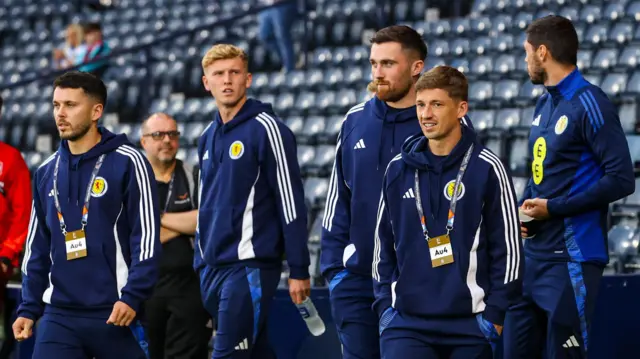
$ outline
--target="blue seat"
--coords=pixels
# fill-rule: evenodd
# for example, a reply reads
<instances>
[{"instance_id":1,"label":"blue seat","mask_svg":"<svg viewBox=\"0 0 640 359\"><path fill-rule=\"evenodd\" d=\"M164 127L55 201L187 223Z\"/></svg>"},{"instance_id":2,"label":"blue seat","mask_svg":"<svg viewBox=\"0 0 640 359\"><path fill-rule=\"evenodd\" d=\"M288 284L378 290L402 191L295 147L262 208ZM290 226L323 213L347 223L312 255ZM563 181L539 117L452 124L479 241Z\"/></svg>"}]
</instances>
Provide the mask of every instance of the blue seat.
<instances>
[{"instance_id":1,"label":"blue seat","mask_svg":"<svg viewBox=\"0 0 640 359\"><path fill-rule=\"evenodd\" d=\"M521 113L519 109L515 108L506 108L498 111L496 120L495 125L497 128L508 129L519 126L521 121L520 115Z\"/></svg>"},{"instance_id":2,"label":"blue seat","mask_svg":"<svg viewBox=\"0 0 640 359\"><path fill-rule=\"evenodd\" d=\"M365 61L367 61L369 57L369 48L365 46L357 46L349 48L351 49L351 53L350 58L352 62L353 63L358 65Z\"/></svg>"},{"instance_id":3,"label":"blue seat","mask_svg":"<svg viewBox=\"0 0 640 359\"><path fill-rule=\"evenodd\" d=\"M637 72L634 72L631 78L628 82L628 84L626 90L627 93L635 95L640 95L640 71L635 71Z\"/></svg>"},{"instance_id":4,"label":"blue seat","mask_svg":"<svg viewBox=\"0 0 640 359\"><path fill-rule=\"evenodd\" d=\"M492 23L491 19L487 16L481 16L479 17L475 17L470 19L470 25L471 31L477 34L484 34L488 33L491 29L492 27Z\"/></svg>"},{"instance_id":5,"label":"blue seat","mask_svg":"<svg viewBox=\"0 0 640 359\"><path fill-rule=\"evenodd\" d=\"M493 37L492 40L491 48L496 51L502 52L506 52L511 50L515 47L513 35L509 34L500 34L500 36Z\"/></svg>"},{"instance_id":6,"label":"blue seat","mask_svg":"<svg viewBox=\"0 0 640 359\"><path fill-rule=\"evenodd\" d=\"M329 109L337 107L337 103L336 96L335 92L331 91L323 91L318 93L316 99L316 108L320 110L322 113L326 113Z\"/></svg>"},{"instance_id":7,"label":"blue seat","mask_svg":"<svg viewBox=\"0 0 640 359\"><path fill-rule=\"evenodd\" d=\"M519 90L518 98L526 102L533 101L537 100L544 92L544 86L540 85L534 85L529 79L525 79L520 87L520 92Z\"/></svg>"},{"instance_id":8,"label":"blue seat","mask_svg":"<svg viewBox=\"0 0 640 359\"><path fill-rule=\"evenodd\" d=\"M425 35L439 36L446 35L452 33L452 23L447 20L438 20L427 23L428 29L425 33Z\"/></svg>"},{"instance_id":9,"label":"blue seat","mask_svg":"<svg viewBox=\"0 0 640 359\"><path fill-rule=\"evenodd\" d=\"M286 86L289 90L293 90L295 91L300 89L305 86L306 78L306 72L299 70L294 70L286 75L286 79L285 80Z\"/></svg>"},{"instance_id":10,"label":"blue seat","mask_svg":"<svg viewBox=\"0 0 640 359\"><path fill-rule=\"evenodd\" d=\"M602 17L602 8L597 5L587 5L582 8L580 12L580 20L585 22L591 24L598 22Z\"/></svg>"},{"instance_id":11,"label":"blue seat","mask_svg":"<svg viewBox=\"0 0 640 359\"><path fill-rule=\"evenodd\" d=\"M487 53L492 47L492 39L486 36L482 36L475 39L471 42L471 50L472 54L474 52L478 55L483 55Z\"/></svg>"},{"instance_id":12,"label":"blue seat","mask_svg":"<svg viewBox=\"0 0 640 359\"><path fill-rule=\"evenodd\" d=\"M493 92L492 83L488 81L477 81L472 83L469 89L469 102L481 103L492 98L493 96ZM475 127L477 128L476 123L476 118L472 116L471 118L473 122Z\"/></svg>"},{"instance_id":13,"label":"blue seat","mask_svg":"<svg viewBox=\"0 0 640 359\"><path fill-rule=\"evenodd\" d=\"M636 1L638 0L632 2L628 5L625 14L626 12L626 18L633 21L640 21L640 1Z\"/></svg>"},{"instance_id":14,"label":"blue seat","mask_svg":"<svg viewBox=\"0 0 640 359\"><path fill-rule=\"evenodd\" d=\"M311 116L306 119L305 124L303 130L304 135L310 139L315 142L322 133L324 133L326 122L324 118L319 116Z\"/></svg>"},{"instance_id":15,"label":"blue seat","mask_svg":"<svg viewBox=\"0 0 640 359\"><path fill-rule=\"evenodd\" d=\"M524 137L517 137L511 144L511 149L509 155L509 166L513 175L516 176L521 176L526 175L529 164L528 160L529 154L528 152L529 150L528 138Z\"/></svg>"},{"instance_id":16,"label":"blue seat","mask_svg":"<svg viewBox=\"0 0 640 359\"><path fill-rule=\"evenodd\" d=\"M608 70L616 66L618 58L618 51L615 49L605 48L607 49L602 49L597 52L595 57L592 63L592 69L598 69L604 71Z\"/></svg>"},{"instance_id":17,"label":"blue seat","mask_svg":"<svg viewBox=\"0 0 640 359\"><path fill-rule=\"evenodd\" d=\"M315 157L315 147L307 145L300 145L297 149L297 159L302 172L306 174L310 165Z\"/></svg>"},{"instance_id":18,"label":"blue seat","mask_svg":"<svg viewBox=\"0 0 640 359\"><path fill-rule=\"evenodd\" d=\"M310 177L305 180L304 186L304 190L305 196L311 207L316 208L320 208L324 203L326 199L326 195L328 191L328 180L324 178L320 178Z\"/></svg>"},{"instance_id":19,"label":"blue seat","mask_svg":"<svg viewBox=\"0 0 640 359\"><path fill-rule=\"evenodd\" d=\"M455 68L459 71L466 74L470 72L469 67L469 60L465 58L457 58L453 60L452 59L451 66Z\"/></svg>"},{"instance_id":20,"label":"blue seat","mask_svg":"<svg viewBox=\"0 0 640 359\"><path fill-rule=\"evenodd\" d=\"M495 60L493 67L493 71L502 75L506 75L515 71L516 69L516 60L514 55L508 54L499 55Z\"/></svg>"},{"instance_id":21,"label":"blue seat","mask_svg":"<svg viewBox=\"0 0 640 359\"><path fill-rule=\"evenodd\" d=\"M515 177L511 180L513 181L514 189L518 200L519 202L522 198L525 190L529 180L529 178L523 177Z\"/></svg>"},{"instance_id":22,"label":"blue seat","mask_svg":"<svg viewBox=\"0 0 640 359\"><path fill-rule=\"evenodd\" d=\"M469 18L455 18L451 23L451 27L452 33L456 35L457 36L464 37L467 33L471 31L471 23Z\"/></svg>"},{"instance_id":23,"label":"blue seat","mask_svg":"<svg viewBox=\"0 0 640 359\"><path fill-rule=\"evenodd\" d=\"M504 102L510 101L517 97L520 87L520 83L516 80L503 80L494 85L494 97Z\"/></svg>"},{"instance_id":24,"label":"blue seat","mask_svg":"<svg viewBox=\"0 0 640 359\"><path fill-rule=\"evenodd\" d=\"M338 47L333 50L332 59L333 65L337 66L341 66L351 61L351 52L349 48L345 47Z\"/></svg>"},{"instance_id":25,"label":"blue seat","mask_svg":"<svg viewBox=\"0 0 640 359\"><path fill-rule=\"evenodd\" d=\"M313 160L313 166L317 172L316 172L319 176L323 177L327 177L330 175L334 160L335 156L335 150L334 146L326 145L316 146L316 152L315 156Z\"/></svg>"},{"instance_id":26,"label":"blue seat","mask_svg":"<svg viewBox=\"0 0 640 359\"><path fill-rule=\"evenodd\" d=\"M446 40L436 40L430 43L428 47L429 48L429 52L435 56L439 57L443 57L449 55L449 42Z\"/></svg>"},{"instance_id":27,"label":"blue seat","mask_svg":"<svg viewBox=\"0 0 640 359\"><path fill-rule=\"evenodd\" d=\"M185 126L185 132L181 136L185 141L187 143L191 145L197 145L198 140L204 130L208 125L206 122L191 122Z\"/></svg>"},{"instance_id":28,"label":"blue seat","mask_svg":"<svg viewBox=\"0 0 640 359\"><path fill-rule=\"evenodd\" d=\"M470 50L470 42L468 39L462 38L458 38L454 40L453 41L450 48L450 52L452 55L459 56L467 54Z\"/></svg>"},{"instance_id":29,"label":"blue seat","mask_svg":"<svg viewBox=\"0 0 640 359\"><path fill-rule=\"evenodd\" d=\"M324 71L321 69L314 68L316 69L311 69L307 71L306 76L306 87L309 89L315 89L321 86L322 86L323 83L325 79Z\"/></svg>"},{"instance_id":30,"label":"blue seat","mask_svg":"<svg viewBox=\"0 0 640 359\"><path fill-rule=\"evenodd\" d=\"M618 60L618 64L629 68L633 68L637 67L640 63L640 46L636 45L631 45L624 48Z\"/></svg>"},{"instance_id":31,"label":"blue seat","mask_svg":"<svg viewBox=\"0 0 640 359\"><path fill-rule=\"evenodd\" d=\"M335 143L338 135L341 129L344 119L344 115L335 115L329 118L325 127L324 134L327 138L327 142Z\"/></svg>"},{"instance_id":32,"label":"blue seat","mask_svg":"<svg viewBox=\"0 0 640 359\"><path fill-rule=\"evenodd\" d=\"M593 56L593 52L589 50L579 50L577 56L577 65L579 69L584 70L585 70L591 67L592 60Z\"/></svg>"},{"instance_id":33,"label":"blue seat","mask_svg":"<svg viewBox=\"0 0 640 359\"><path fill-rule=\"evenodd\" d=\"M600 86L600 84L602 80L602 76L598 74L590 73L587 74L583 77L589 82L596 86Z\"/></svg>"},{"instance_id":34,"label":"blue seat","mask_svg":"<svg viewBox=\"0 0 640 359\"><path fill-rule=\"evenodd\" d=\"M625 13L624 5L620 2L617 3L613 2L614 3L609 3L604 10L604 18L608 19L612 21L616 21L624 17Z\"/></svg>"},{"instance_id":35,"label":"blue seat","mask_svg":"<svg viewBox=\"0 0 640 359\"><path fill-rule=\"evenodd\" d=\"M575 23L579 20L579 11L577 7L571 6L566 6L559 10L558 15L562 16L570 20Z\"/></svg>"},{"instance_id":36,"label":"blue seat","mask_svg":"<svg viewBox=\"0 0 640 359\"><path fill-rule=\"evenodd\" d=\"M505 155L504 154L504 147L505 143L504 138L503 136L490 136L486 138L485 145L488 149L494 153L498 158L503 159L504 159Z\"/></svg>"},{"instance_id":37,"label":"blue seat","mask_svg":"<svg viewBox=\"0 0 640 359\"><path fill-rule=\"evenodd\" d=\"M521 31L525 30L530 23L534 20L534 18L533 14L526 12L521 12L516 15L513 24L517 30L521 30Z\"/></svg>"},{"instance_id":38,"label":"blue seat","mask_svg":"<svg viewBox=\"0 0 640 359\"><path fill-rule=\"evenodd\" d=\"M485 130L493 127L495 119L495 111L491 110L477 110L472 112L469 116L472 120L476 130Z\"/></svg>"},{"instance_id":39,"label":"blue seat","mask_svg":"<svg viewBox=\"0 0 640 359\"><path fill-rule=\"evenodd\" d=\"M269 75L266 73L262 73L258 72L259 73L253 73L252 84L251 88L256 91L260 92L267 88L267 87L269 83Z\"/></svg>"},{"instance_id":40,"label":"blue seat","mask_svg":"<svg viewBox=\"0 0 640 359\"><path fill-rule=\"evenodd\" d=\"M269 91L276 93L282 88L285 86L286 82L286 74L279 72L275 72L270 74L269 85Z\"/></svg>"},{"instance_id":41,"label":"blue seat","mask_svg":"<svg viewBox=\"0 0 640 359\"><path fill-rule=\"evenodd\" d=\"M471 11L473 13L477 13L479 14L487 12L492 8L492 1L490 0L475 0L477 1L473 1Z\"/></svg>"},{"instance_id":42,"label":"blue seat","mask_svg":"<svg viewBox=\"0 0 640 359\"><path fill-rule=\"evenodd\" d=\"M314 51L312 63L316 66L326 66L330 65L332 58L332 53L330 49L326 48L319 48Z\"/></svg>"},{"instance_id":43,"label":"blue seat","mask_svg":"<svg viewBox=\"0 0 640 359\"><path fill-rule=\"evenodd\" d=\"M604 79L601 85L602 90L611 98L616 97L620 95L625 91L627 87L627 83L628 79L627 74L623 73L609 73Z\"/></svg>"},{"instance_id":44,"label":"blue seat","mask_svg":"<svg viewBox=\"0 0 640 359\"><path fill-rule=\"evenodd\" d=\"M594 24L590 26L585 35L583 41L580 45L591 46L596 47L603 43L607 41L608 37L608 26L604 24L598 24Z\"/></svg>"},{"instance_id":45,"label":"blue seat","mask_svg":"<svg viewBox=\"0 0 640 359\"><path fill-rule=\"evenodd\" d=\"M493 72L493 59L488 56L480 56L475 58L472 62L470 66L470 72L476 75L481 75Z\"/></svg>"},{"instance_id":46,"label":"blue seat","mask_svg":"<svg viewBox=\"0 0 640 359\"><path fill-rule=\"evenodd\" d=\"M549 9L543 8L541 8L534 16L535 19L539 19L550 15L554 15L557 13Z\"/></svg>"},{"instance_id":47,"label":"blue seat","mask_svg":"<svg viewBox=\"0 0 640 359\"><path fill-rule=\"evenodd\" d=\"M331 38L333 44L339 46L348 44L347 38L348 24L345 22L337 22L330 27L331 31Z\"/></svg>"},{"instance_id":48,"label":"blue seat","mask_svg":"<svg viewBox=\"0 0 640 359\"><path fill-rule=\"evenodd\" d=\"M608 36L609 39L614 41L621 45L625 44L633 39L633 25L630 23L616 23L609 33Z\"/></svg>"},{"instance_id":49,"label":"blue seat","mask_svg":"<svg viewBox=\"0 0 640 359\"><path fill-rule=\"evenodd\" d=\"M629 103L624 103L619 106L619 118L621 122L622 127L625 133L631 133L635 132L637 126L636 125L638 121L638 105L634 102ZM640 147L638 154L640 157Z\"/></svg>"},{"instance_id":50,"label":"blue seat","mask_svg":"<svg viewBox=\"0 0 640 359\"><path fill-rule=\"evenodd\" d=\"M427 57L426 65L425 68L428 69L435 68L433 67L444 65L446 64L446 62L443 58L432 56L434 57Z\"/></svg>"},{"instance_id":51,"label":"blue seat","mask_svg":"<svg viewBox=\"0 0 640 359\"><path fill-rule=\"evenodd\" d=\"M335 110L342 113L352 107L357 101L357 97L356 93L353 89L349 88L350 89L344 89L339 91L336 95L334 106Z\"/></svg>"},{"instance_id":52,"label":"blue seat","mask_svg":"<svg viewBox=\"0 0 640 359\"><path fill-rule=\"evenodd\" d=\"M295 101L295 97L294 93L287 92L285 93L281 93L278 95L274 104L274 108L277 113L284 115L288 114L294 105Z\"/></svg>"},{"instance_id":53,"label":"blue seat","mask_svg":"<svg viewBox=\"0 0 640 359\"><path fill-rule=\"evenodd\" d=\"M304 120L305 119L300 116L290 116L286 117L285 123L293 133L296 137L300 137L302 135L304 127Z\"/></svg>"},{"instance_id":54,"label":"blue seat","mask_svg":"<svg viewBox=\"0 0 640 359\"><path fill-rule=\"evenodd\" d=\"M353 66L345 69L346 77L344 80L346 85L352 87L356 87L360 84L366 81L362 67Z\"/></svg>"}]
</instances>

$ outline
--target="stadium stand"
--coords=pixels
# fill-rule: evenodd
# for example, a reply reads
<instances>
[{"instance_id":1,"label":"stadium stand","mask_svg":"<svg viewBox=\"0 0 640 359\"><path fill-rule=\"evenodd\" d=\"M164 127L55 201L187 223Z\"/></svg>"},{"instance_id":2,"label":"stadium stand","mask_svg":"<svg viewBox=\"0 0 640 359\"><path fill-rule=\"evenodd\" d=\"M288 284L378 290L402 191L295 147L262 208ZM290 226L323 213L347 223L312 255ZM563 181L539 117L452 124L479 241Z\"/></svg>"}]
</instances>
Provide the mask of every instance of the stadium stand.
<instances>
[{"instance_id":1,"label":"stadium stand","mask_svg":"<svg viewBox=\"0 0 640 359\"><path fill-rule=\"evenodd\" d=\"M335 140L344 114L352 105L370 98L365 88L369 78L367 34L376 27L376 2L372 0L315 0L306 2L307 10L293 28L296 53L306 58L306 68L288 73L280 72L276 51L260 45L255 14L241 15L252 8L249 0L230 0L211 2L196 0L120 0L115 6L99 12L76 6L74 1L0 0L0 53L2 57L0 84L6 105L0 123L0 139L20 149L32 170L57 147L58 139L52 118L50 77L37 81L39 74L51 67L51 51L62 42L64 28L71 23L94 21L102 24L105 39L115 52L104 78L110 91L104 124L113 131L127 133L132 141L138 141L140 121L151 112L164 111L178 118L183 143L178 157L197 163L195 148L199 135L217 108L201 85L201 55L215 42L231 42L249 51L254 79L250 95L271 103L297 136L299 144L298 158L305 176L305 188L310 211L309 222L310 240L317 280L321 284L317 271L320 225ZM512 169L517 190L521 194L528 177L527 135L535 102L545 89L531 84L527 75L523 48L524 30L531 20L552 13L562 14L575 22L582 45L579 57L579 67L590 81L601 86L618 106L636 166L640 166L640 136L636 134L640 93L640 1L568 0L475 0L470 17L447 20L424 21L429 1L397 0L393 12L395 22L415 27L424 35L429 47L428 67L449 63L468 75L471 83L471 118L484 140ZM623 261L631 246L637 254L640 197L635 194L613 205L612 232L614 262ZM240 16L232 24L215 23L230 16ZM171 37L177 31L185 35Z\"/></svg>"}]
</instances>

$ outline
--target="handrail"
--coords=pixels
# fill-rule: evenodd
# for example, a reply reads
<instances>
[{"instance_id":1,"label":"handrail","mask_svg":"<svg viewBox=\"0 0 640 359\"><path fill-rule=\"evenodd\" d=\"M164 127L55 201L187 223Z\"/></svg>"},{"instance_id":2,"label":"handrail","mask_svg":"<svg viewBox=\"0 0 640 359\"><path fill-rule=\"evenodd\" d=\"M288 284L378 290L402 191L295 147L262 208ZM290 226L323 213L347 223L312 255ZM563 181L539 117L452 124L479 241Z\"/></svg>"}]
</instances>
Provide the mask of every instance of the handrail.
<instances>
[{"instance_id":1,"label":"handrail","mask_svg":"<svg viewBox=\"0 0 640 359\"><path fill-rule=\"evenodd\" d=\"M205 24L192 29L180 30L158 38L149 43L138 45L124 49L114 50L109 54L75 66L63 69L56 69L43 72L26 71L19 74L21 79L13 83L3 84L0 87L0 91L25 86L33 82L45 79L56 77L66 72L76 70L87 65L107 61L122 55L140 52L162 43L168 42L175 39L185 36L192 35L200 31L231 24L244 17L250 15L260 12L267 9L285 5L291 3L297 3L297 0L283 0L274 4L266 6L255 6L243 13L226 18L217 20L213 23Z\"/></svg>"}]
</instances>

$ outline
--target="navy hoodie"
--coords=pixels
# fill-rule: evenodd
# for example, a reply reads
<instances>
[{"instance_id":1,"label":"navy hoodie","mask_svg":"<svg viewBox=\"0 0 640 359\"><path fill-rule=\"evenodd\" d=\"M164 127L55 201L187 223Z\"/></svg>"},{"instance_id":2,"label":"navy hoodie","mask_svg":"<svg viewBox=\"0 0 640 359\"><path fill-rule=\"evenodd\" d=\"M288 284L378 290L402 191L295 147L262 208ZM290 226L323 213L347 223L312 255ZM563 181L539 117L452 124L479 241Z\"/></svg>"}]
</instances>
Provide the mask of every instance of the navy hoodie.
<instances>
[{"instance_id":1,"label":"navy hoodie","mask_svg":"<svg viewBox=\"0 0 640 359\"><path fill-rule=\"evenodd\" d=\"M297 149L294 134L273 112L271 105L248 99L235 117L225 125L217 112L215 119L203 133L198 146L200 173L198 225L196 233L196 251L194 266L198 272L205 264L213 268L240 265L252 267L280 267L285 251L290 270L290 278L305 279L309 277L309 254L307 246L307 212L304 200L303 184L297 160Z\"/></svg>"},{"instance_id":2,"label":"navy hoodie","mask_svg":"<svg viewBox=\"0 0 640 359\"><path fill-rule=\"evenodd\" d=\"M387 308L392 307L402 314L426 318L450 318L483 314L485 319L502 326L507 308L521 295L522 261L516 198L510 175L497 156L480 144L474 132L463 127L462 139L447 157L435 157L428 148L428 140L421 134L413 136L403 145L402 152L391 161L384 177L378 212L372 270L375 296L374 308L380 316ZM416 204L414 184L415 170L419 170L420 193L428 230L431 238L446 234L449 207L454 185L463 157L473 142L474 148L461 184L453 228L450 234L454 260L451 264L433 268L430 259L430 251L421 226Z\"/></svg>"},{"instance_id":3,"label":"navy hoodie","mask_svg":"<svg viewBox=\"0 0 640 359\"><path fill-rule=\"evenodd\" d=\"M548 199L547 205L550 218L544 221L534 237L525 241L525 252L527 256L541 260L583 262L591 262L604 265L608 262L607 233L608 205L635 192L635 178L628 144L618 116L617 109L602 90L586 81L577 68L555 86L547 87L548 93L539 98L535 111L529 139L529 145L533 155L532 174L523 199L540 198Z\"/></svg>"},{"instance_id":4,"label":"navy hoodie","mask_svg":"<svg viewBox=\"0 0 640 359\"><path fill-rule=\"evenodd\" d=\"M350 272L369 277L371 272L371 260L373 253L373 236L375 227L376 213L383 175L387 165L392 158L400 153L401 146L407 138L421 131L415 106L404 109L394 109L374 96L371 100L359 104L350 109L346 115L337 142L335 159L325 206L321 244L321 272L330 282L336 274L346 268ZM470 120L466 117L461 119L461 123L473 128Z\"/></svg>"},{"instance_id":5,"label":"navy hoodie","mask_svg":"<svg viewBox=\"0 0 640 359\"><path fill-rule=\"evenodd\" d=\"M22 268L22 302L18 309L18 316L36 320L44 311L63 314L107 319L116 301L122 301L136 311L140 311L140 306L152 293L157 277L157 262L161 249L159 238L159 214L156 185L152 169L145 157L130 144L125 135L116 135L100 127L101 141L83 155L71 155L66 140L61 141L58 151L44 161L35 173L33 206ZM81 229L82 210L86 191L96 162L102 153L106 155L94 183L90 200L86 232L87 257L67 261L65 238L61 230L53 195L53 175L56 162L59 157L57 188L64 221L69 232Z\"/></svg>"}]
</instances>

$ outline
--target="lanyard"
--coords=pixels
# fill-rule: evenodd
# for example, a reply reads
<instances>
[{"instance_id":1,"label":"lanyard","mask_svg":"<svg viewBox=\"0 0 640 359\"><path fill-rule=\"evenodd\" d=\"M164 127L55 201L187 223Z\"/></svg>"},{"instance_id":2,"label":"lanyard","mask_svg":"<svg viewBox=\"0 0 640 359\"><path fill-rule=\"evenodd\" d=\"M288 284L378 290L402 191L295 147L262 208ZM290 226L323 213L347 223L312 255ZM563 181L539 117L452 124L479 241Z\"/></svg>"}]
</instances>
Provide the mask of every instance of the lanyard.
<instances>
[{"instance_id":1,"label":"lanyard","mask_svg":"<svg viewBox=\"0 0 640 359\"><path fill-rule=\"evenodd\" d=\"M166 213L168 209L171 199L174 184L175 174L175 170L174 168L169 184L167 195L164 208L163 213Z\"/></svg>"},{"instance_id":2,"label":"lanyard","mask_svg":"<svg viewBox=\"0 0 640 359\"><path fill-rule=\"evenodd\" d=\"M458 190L467 167L474 148L474 144L471 144L470 148L466 152L456 178L452 196L450 202L450 208L448 214L447 228L447 236L453 228L455 218L455 214L458 197ZM417 210L419 215L424 236L428 240L430 239L426 223L426 218L423 212L419 181L419 172L416 168L415 175L415 194Z\"/></svg>"},{"instance_id":3,"label":"lanyard","mask_svg":"<svg viewBox=\"0 0 640 359\"><path fill-rule=\"evenodd\" d=\"M82 211L82 229L83 231L87 223L89 210L89 206L92 188L97 175L105 157L103 153L98 159L92 172L90 180L86 191L84 203ZM53 195L61 230L64 236L66 233L66 225L63 217L59 199L59 194L57 184L58 171L59 169L60 155L58 155L54 169L53 184Z\"/></svg>"}]
</instances>

